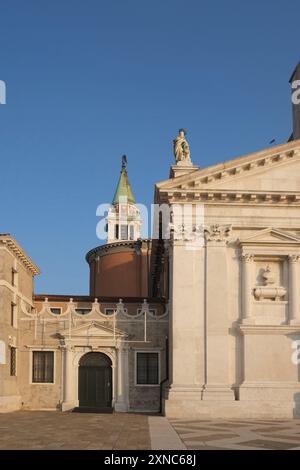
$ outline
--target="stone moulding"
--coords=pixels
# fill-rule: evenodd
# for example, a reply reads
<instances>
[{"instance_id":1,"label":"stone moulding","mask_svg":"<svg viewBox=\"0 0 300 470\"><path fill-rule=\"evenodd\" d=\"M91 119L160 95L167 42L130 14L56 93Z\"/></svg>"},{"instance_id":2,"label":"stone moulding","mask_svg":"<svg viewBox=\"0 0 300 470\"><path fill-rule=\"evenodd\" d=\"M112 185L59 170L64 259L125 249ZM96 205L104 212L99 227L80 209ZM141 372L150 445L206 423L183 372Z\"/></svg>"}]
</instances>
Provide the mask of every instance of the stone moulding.
<instances>
[{"instance_id":1,"label":"stone moulding","mask_svg":"<svg viewBox=\"0 0 300 470\"><path fill-rule=\"evenodd\" d=\"M276 300L277 301L285 297L287 291L288 290L283 287L279 287L261 286L253 289L254 296L257 300L272 299Z\"/></svg>"},{"instance_id":2,"label":"stone moulding","mask_svg":"<svg viewBox=\"0 0 300 470\"><path fill-rule=\"evenodd\" d=\"M178 201L178 199L182 199L182 201L195 201L201 203L210 203L243 205L248 204L255 205L259 204L264 205L270 205L274 206L279 205L300 205L300 192L286 192L285 194L273 192L254 191L256 192L244 190L246 191L239 190L238 192L234 191L214 190L197 190L197 192L187 191L182 192L175 188L173 191L161 191L161 202L169 202Z\"/></svg>"},{"instance_id":3,"label":"stone moulding","mask_svg":"<svg viewBox=\"0 0 300 470\"><path fill-rule=\"evenodd\" d=\"M300 325L251 325L239 324L236 329L243 335L251 334L256 335L266 335L270 334L275 335L273 334L285 335L293 333L300 333Z\"/></svg>"}]
</instances>

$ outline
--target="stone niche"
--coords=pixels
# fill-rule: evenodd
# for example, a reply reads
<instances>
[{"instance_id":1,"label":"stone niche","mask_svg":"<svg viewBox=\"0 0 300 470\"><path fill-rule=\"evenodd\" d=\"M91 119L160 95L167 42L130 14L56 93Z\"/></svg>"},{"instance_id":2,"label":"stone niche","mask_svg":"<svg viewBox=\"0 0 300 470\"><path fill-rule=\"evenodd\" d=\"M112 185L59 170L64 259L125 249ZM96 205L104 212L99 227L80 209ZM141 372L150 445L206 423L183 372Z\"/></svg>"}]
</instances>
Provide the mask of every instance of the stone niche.
<instances>
[{"instance_id":1,"label":"stone niche","mask_svg":"<svg viewBox=\"0 0 300 470\"><path fill-rule=\"evenodd\" d=\"M253 292L253 313L255 317L260 319L259 323L268 324L281 324L286 323L288 311L287 310L287 299L288 293L287 289L288 283L288 268L286 259L284 257L279 259L265 258L257 258L255 261L255 271Z\"/></svg>"},{"instance_id":2,"label":"stone niche","mask_svg":"<svg viewBox=\"0 0 300 470\"><path fill-rule=\"evenodd\" d=\"M257 260L255 264L256 271L255 276L255 286L253 292L255 300L260 301L281 301L286 300L287 289L284 286L285 282L284 275L284 260L276 261L272 261L268 260L264 261Z\"/></svg>"}]
</instances>

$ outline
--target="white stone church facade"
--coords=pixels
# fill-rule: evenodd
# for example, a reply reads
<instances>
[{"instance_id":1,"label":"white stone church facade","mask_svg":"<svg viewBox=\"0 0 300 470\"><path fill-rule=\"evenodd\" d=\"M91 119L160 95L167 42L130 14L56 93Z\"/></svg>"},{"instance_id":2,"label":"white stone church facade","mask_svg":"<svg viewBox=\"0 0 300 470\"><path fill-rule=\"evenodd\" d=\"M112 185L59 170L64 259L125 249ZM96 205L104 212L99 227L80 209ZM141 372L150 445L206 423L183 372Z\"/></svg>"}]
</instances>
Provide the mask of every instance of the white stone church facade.
<instances>
[{"instance_id":1,"label":"white stone church facade","mask_svg":"<svg viewBox=\"0 0 300 470\"><path fill-rule=\"evenodd\" d=\"M299 115L294 109L294 132L290 142L202 169L193 165L183 129L174 142L176 165L172 167L169 179L155 185L155 203L169 207L168 238L160 226L158 239L140 240L141 219L128 179L125 158L108 221L108 242L89 251L86 258L90 267L90 292L87 296L33 295L33 278L40 270L10 234L0 234L0 412L24 409L135 412L164 412L168 417L259 418L285 418L300 417L300 368L298 350L300 342L300 152ZM186 205L190 207L189 218L183 221L176 218L176 210ZM129 223L118 222L117 214L129 214ZM127 196L128 205L124 208L120 203L120 196Z\"/></svg>"},{"instance_id":2,"label":"white stone church facade","mask_svg":"<svg viewBox=\"0 0 300 470\"><path fill-rule=\"evenodd\" d=\"M300 140L200 170L192 167L183 175L158 184L156 188L156 199L158 203L179 204L190 203L195 207L200 204L204 206L204 247L193 250L193 232L176 229L168 248L170 261L170 387L166 392L165 411L168 416L231 417L290 417L299 415L300 405L299 365L295 359L295 341L300 341Z\"/></svg>"}]
</instances>

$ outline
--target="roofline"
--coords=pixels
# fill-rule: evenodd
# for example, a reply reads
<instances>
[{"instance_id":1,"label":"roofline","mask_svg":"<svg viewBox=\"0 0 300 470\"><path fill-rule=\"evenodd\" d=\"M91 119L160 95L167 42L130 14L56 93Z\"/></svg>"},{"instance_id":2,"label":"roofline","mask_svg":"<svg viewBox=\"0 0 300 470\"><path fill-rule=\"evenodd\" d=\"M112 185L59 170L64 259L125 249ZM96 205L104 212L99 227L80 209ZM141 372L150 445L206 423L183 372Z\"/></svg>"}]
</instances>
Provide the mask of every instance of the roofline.
<instances>
[{"instance_id":1,"label":"roofline","mask_svg":"<svg viewBox=\"0 0 300 470\"><path fill-rule=\"evenodd\" d=\"M50 301L55 302L69 302L71 298L75 302L91 302L91 303L95 301L95 297L86 295L73 295L39 294L33 294L33 300L37 302L43 302L46 298ZM124 303L143 303L144 299L146 299L148 303L161 303L163 304L167 302L165 298L159 298L137 297L123 297L117 296L119 297L96 297L99 303L118 303L121 298Z\"/></svg>"},{"instance_id":2,"label":"roofline","mask_svg":"<svg viewBox=\"0 0 300 470\"><path fill-rule=\"evenodd\" d=\"M175 178L170 178L159 182L155 184L155 188L159 191L162 187L163 190L163 185L171 182L172 181L176 181L178 184L183 181L192 174L199 176L205 176L211 172L216 171L225 170L229 168L233 165L237 165L244 164L250 162L254 159L262 158L281 152L292 150L300 145L300 138L286 143L254 152L233 158L233 159L228 160L195 170L194 172L182 175Z\"/></svg>"},{"instance_id":3,"label":"roofline","mask_svg":"<svg viewBox=\"0 0 300 470\"><path fill-rule=\"evenodd\" d=\"M99 252L104 251L108 251L112 248L122 247L123 246L134 249L142 243L145 242L151 242L151 239L140 239L136 240L121 240L116 242L108 243L101 245L98 246L88 251L85 258L89 264L91 256Z\"/></svg>"},{"instance_id":4,"label":"roofline","mask_svg":"<svg viewBox=\"0 0 300 470\"><path fill-rule=\"evenodd\" d=\"M125 197L127 198L127 203L132 204L136 204L136 200L132 190L128 175L127 168L122 166L119 178L112 202L112 206L118 205L120 200L120 198ZM125 184L126 196L122 195L119 194L119 193L123 187L121 184L123 178L125 178Z\"/></svg>"},{"instance_id":5,"label":"roofline","mask_svg":"<svg viewBox=\"0 0 300 470\"><path fill-rule=\"evenodd\" d=\"M4 245L5 246L22 262L25 267L31 271L33 275L37 275L41 273L39 268L27 254L18 243L15 238L8 233L1 233L0 236L0 244Z\"/></svg>"}]
</instances>

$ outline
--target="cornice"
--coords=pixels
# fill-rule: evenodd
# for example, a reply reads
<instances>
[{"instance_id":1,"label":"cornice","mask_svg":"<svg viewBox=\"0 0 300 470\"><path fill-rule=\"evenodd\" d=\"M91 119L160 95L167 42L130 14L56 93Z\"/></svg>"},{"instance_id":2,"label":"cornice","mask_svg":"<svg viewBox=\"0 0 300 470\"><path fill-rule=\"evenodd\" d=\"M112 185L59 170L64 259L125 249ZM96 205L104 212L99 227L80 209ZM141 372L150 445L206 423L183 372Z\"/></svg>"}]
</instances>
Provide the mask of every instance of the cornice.
<instances>
[{"instance_id":1,"label":"cornice","mask_svg":"<svg viewBox=\"0 0 300 470\"><path fill-rule=\"evenodd\" d=\"M25 252L20 246L14 238L8 234L3 234L5 235L0 235L0 247L7 248L13 255L17 257L22 264L34 275L36 275L40 274L40 270L38 267Z\"/></svg>"},{"instance_id":2,"label":"cornice","mask_svg":"<svg viewBox=\"0 0 300 470\"><path fill-rule=\"evenodd\" d=\"M300 205L300 192L284 192L286 193L272 191L264 192L264 191L234 190L195 190L191 189L187 190L181 190L177 187L172 190L160 190L160 203L184 203L189 202L211 204L226 204L230 203L230 205L250 205L257 204L271 206L293 205L298 206Z\"/></svg>"},{"instance_id":3,"label":"cornice","mask_svg":"<svg viewBox=\"0 0 300 470\"><path fill-rule=\"evenodd\" d=\"M136 250L140 249L145 242L148 243L150 239L141 239L129 241L127 240L109 243L102 245L96 247L90 250L86 255L86 261L89 263L94 260L95 256L103 256L109 253L109 252L113 252L117 250L121 250L127 249Z\"/></svg>"},{"instance_id":4,"label":"cornice","mask_svg":"<svg viewBox=\"0 0 300 470\"><path fill-rule=\"evenodd\" d=\"M163 202L173 202L198 201L208 203L223 203L250 204L254 203L271 204L298 204L300 201L300 191L283 192L267 191L224 189L218 189L218 186L225 181L229 183L241 178L247 178L270 168L276 168L300 159L300 139L286 144L232 160L203 169L196 171L191 174L168 180L161 182L156 185L156 201Z\"/></svg>"}]
</instances>

